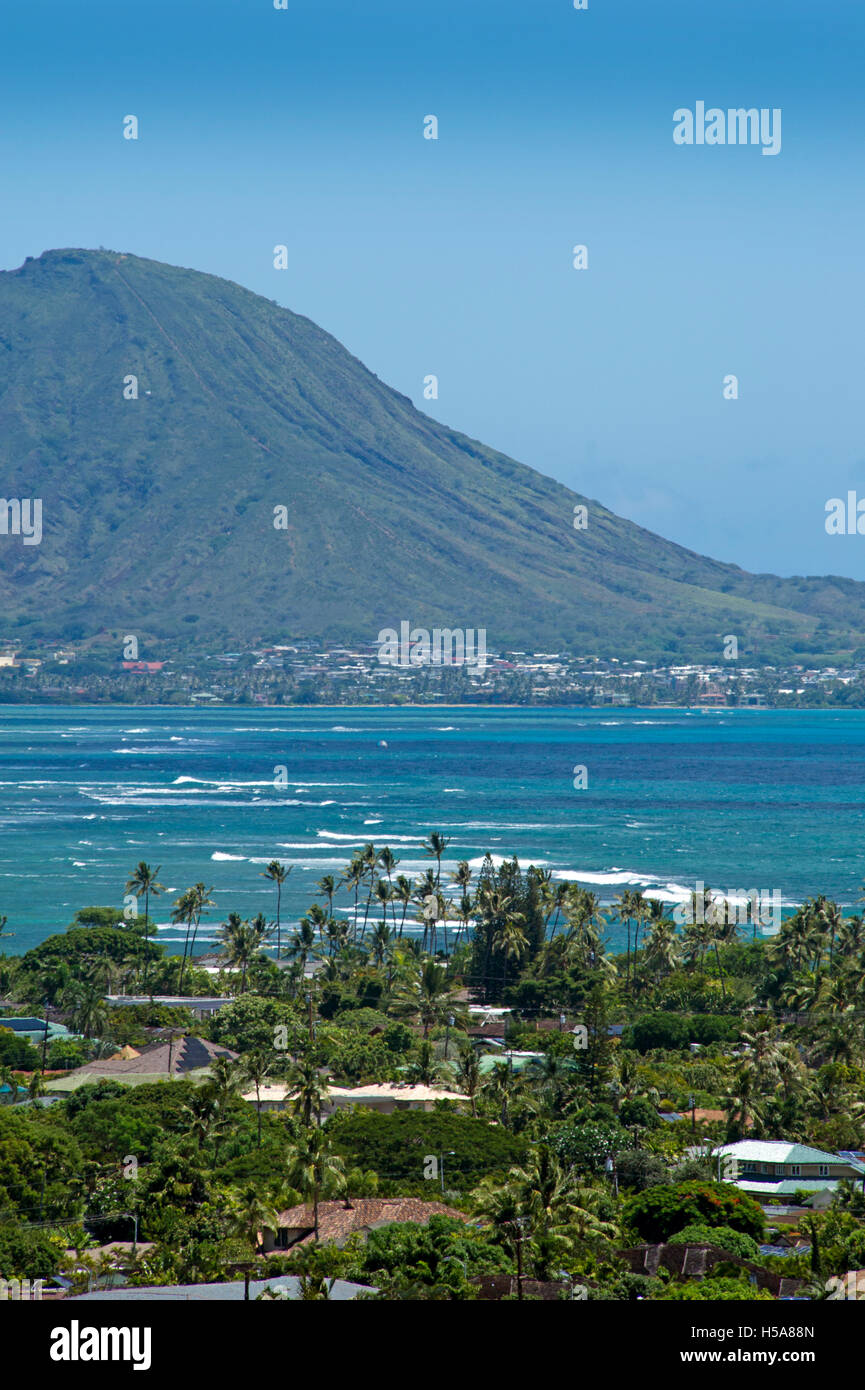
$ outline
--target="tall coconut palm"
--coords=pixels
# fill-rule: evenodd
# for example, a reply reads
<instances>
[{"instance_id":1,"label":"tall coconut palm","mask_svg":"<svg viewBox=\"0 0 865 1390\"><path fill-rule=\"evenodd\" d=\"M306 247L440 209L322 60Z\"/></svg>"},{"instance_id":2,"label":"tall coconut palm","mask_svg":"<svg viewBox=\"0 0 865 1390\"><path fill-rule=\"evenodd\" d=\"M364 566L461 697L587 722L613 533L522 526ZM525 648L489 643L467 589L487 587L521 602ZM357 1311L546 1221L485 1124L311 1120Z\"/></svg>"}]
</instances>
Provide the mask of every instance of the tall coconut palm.
<instances>
[{"instance_id":1,"label":"tall coconut palm","mask_svg":"<svg viewBox=\"0 0 865 1390\"><path fill-rule=\"evenodd\" d=\"M514 1077L512 1068L507 1062L497 1061L487 1077L482 1089L485 1097L498 1107L500 1124L506 1130L509 1126L509 1105L514 1086Z\"/></svg>"},{"instance_id":2,"label":"tall coconut palm","mask_svg":"<svg viewBox=\"0 0 865 1390\"><path fill-rule=\"evenodd\" d=\"M376 884L375 892L375 896L382 911L382 924L387 924L388 907L391 902L393 891L392 887L389 881L381 877Z\"/></svg>"},{"instance_id":3,"label":"tall coconut palm","mask_svg":"<svg viewBox=\"0 0 865 1390\"><path fill-rule=\"evenodd\" d=\"M379 856L379 863L385 874L387 880L388 894L388 901L393 902L393 888L392 875L399 862L389 847L385 846ZM396 928L395 906L392 906L393 924Z\"/></svg>"},{"instance_id":4,"label":"tall coconut palm","mask_svg":"<svg viewBox=\"0 0 865 1390\"><path fill-rule=\"evenodd\" d=\"M392 947L395 934L387 922L385 919L375 926L372 933L370 946L373 959L377 967L381 968L388 953Z\"/></svg>"},{"instance_id":5,"label":"tall coconut palm","mask_svg":"<svg viewBox=\"0 0 865 1390\"><path fill-rule=\"evenodd\" d=\"M74 1031L82 1033L86 1039L101 1035L108 1023L108 1013L102 993L96 986L83 980L73 980L64 991L61 1002L64 1010L68 1010L70 1024Z\"/></svg>"},{"instance_id":6,"label":"tall coconut palm","mask_svg":"<svg viewBox=\"0 0 865 1390\"><path fill-rule=\"evenodd\" d=\"M303 916L300 920L297 930L292 937L289 952L290 956L300 963L301 973L305 973L306 965L310 954L314 949L316 940L314 927L309 918Z\"/></svg>"},{"instance_id":7,"label":"tall coconut palm","mask_svg":"<svg viewBox=\"0 0 865 1390\"><path fill-rule=\"evenodd\" d=\"M324 1097L321 1072L311 1053L305 1053L296 1060L289 1071L288 1084L293 1096L294 1112L300 1116L304 1127L308 1128L314 1123L320 1125Z\"/></svg>"},{"instance_id":8,"label":"tall coconut palm","mask_svg":"<svg viewBox=\"0 0 865 1390\"><path fill-rule=\"evenodd\" d=\"M458 1072L462 1089L470 1100L472 1116L477 1119L477 1094L480 1084L479 1058L473 1045L467 1041L460 1046L458 1061Z\"/></svg>"},{"instance_id":9,"label":"tall coconut palm","mask_svg":"<svg viewBox=\"0 0 865 1390\"><path fill-rule=\"evenodd\" d=\"M379 853L372 842L367 842L360 853L360 857L364 870L364 874L368 881L368 888L361 938L363 940L367 926L369 913L376 884L380 857Z\"/></svg>"},{"instance_id":10,"label":"tall coconut palm","mask_svg":"<svg viewBox=\"0 0 865 1390\"><path fill-rule=\"evenodd\" d=\"M441 859L450 841L438 832L432 831L421 846L426 854L436 859L436 869L435 890L438 891L440 883L441 865Z\"/></svg>"},{"instance_id":11,"label":"tall coconut palm","mask_svg":"<svg viewBox=\"0 0 865 1390\"><path fill-rule=\"evenodd\" d=\"M469 895L463 895L460 899L456 909L456 914L459 925L454 946L455 951L458 946L462 933L468 938L468 928L475 910L474 900Z\"/></svg>"},{"instance_id":12,"label":"tall coconut palm","mask_svg":"<svg viewBox=\"0 0 865 1390\"><path fill-rule=\"evenodd\" d=\"M246 991L247 977L250 965L260 956L265 936L260 926L238 918L237 913L232 913L224 926L219 931L227 955L227 969L241 970L241 994Z\"/></svg>"},{"instance_id":13,"label":"tall coconut palm","mask_svg":"<svg viewBox=\"0 0 865 1390\"><path fill-rule=\"evenodd\" d=\"M267 1228L278 1232L279 1216L273 1203L266 1200L257 1186L249 1185L240 1192L232 1194L228 1207L228 1233L248 1245L253 1259ZM249 1264L244 1269L244 1299L249 1300Z\"/></svg>"},{"instance_id":14,"label":"tall coconut palm","mask_svg":"<svg viewBox=\"0 0 865 1390\"><path fill-rule=\"evenodd\" d=\"M141 860L128 880L124 891L128 894L133 894L138 900L143 895L145 899L145 925L144 934L146 947L149 940L150 931L149 900L151 895L155 896L165 891L163 885L157 879L161 865L153 869L146 863ZM145 971L144 986L146 990L148 973L149 957L145 955Z\"/></svg>"},{"instance_id":15,"label":"tall coconut palm","mask_svg":"<svg viewBox=\"0 0 865 1390\"><path fill-rule=\"evenodd\" d=\"M254 1049L243 1056L242 1063L244 1080L254 1086L256 1097L257 1125L257 1147L261 1148L261 1112L260 1093L261 1087L271 1072L274 1064L273 1054L263 1049Z\"/></svg>"},{"instance_id":16,"label":"tall coconut palm","mask_svg":"<svg viewBox=\"0 0 865 1390\"><path fill-rule=\"evenodd\" d=\"M423 1038L428 1038L431 1027L444 1021L452 1009L452 992L445 967L427 958L404 983L399 993L397 1003L406 1011L416 1016L423 1027Z\"/></svg>"},{"instance_id":17,"label":"tall coconut palm","mask_svg":"<svg viewBox=\"0 0 865 1390\"><path fill-rule=\"evenodd\" d=\"M528 948L528 939L525 932L520 924L524 919L521 913L511 913L505 920L495 939L493 949L503 956L504 970L502 986L503 992L507 986L508 964L512 960L518 963Z\"/></svg>"},{"instance_id":18,"label":"tall coconut palm","mask_svg":"<svg viewBox=\"0 0 865 1390\"><path fill-rule=\"evenodd\" d=\"M186 890L176 902L171 921L186 923L186 932L179 984L179 992L182 996L187 960L192 958L201 917L204 910L214 905L208 894L213 890L200 881L190 889Z\"/></svg>"},{"instance_id":19,"label":"tall coconut palm","mask_svg":"<svg viewBox=\"0 0 865 1390\"><path fill-rule=\"evenodd\" d=\"M456 871L450 875L450 881L455 884L460 891L461 896L469 896L472 877L472 871L467 861L459 861Z\"/></svg>"},{"instance_id":20,"label":"tall coconut palm","mask_svg":"<svg viewBox=\"0 0 865 1390\"><path fill-rule=\"evenodd\" d=\"M830 975L832 971L837 938L842 930L844 921L842 909L833 901L824 900L820 909L821 922L829 938L829 959L828 963Z\"/></svg>"},{"instance_id":21,"label":"tall coconut palm","mask_svg":"<svg viewBox=\"0 0 865 1390\"><path fill-rule=\"evenodd\" d=\"M360 856L355 855L346 868L340 881L340 885L344 885L354 892L353 939L357 937L359 911L359 895L360 887L364 880L366 872L366 868Z\"/></svg>"},{"instance_id":22,"label":"tall coconut palm","mask_svg":"<svg viewBox=\"0 0 865 1390\"><path fill-rule=\"evenodd\" d=\"M327 903L327 916L329 920L333 915L333 901L336 889L336 883L333 875L325 874L316 884L319 894L325 898Z\"/></svg>"},{"instance_id":23,"label":"tall coconut palm","mask_svg":"<svg viewBox=\"0 0 865 1390\"><path fill-rule=\"evenodd\" d=\"M411 882L405 875L398 875L393 888L393 899L394 905L398 902L403 907L397 937L402 938L405 920L408 908L412 901L413 889Z\"/></svg>"},{"instance_id":24,"label":"tall coconut palm","mask_svg":"<svg viewBox=\"0 0 865 1390\"><path fill-rule=\"evenodd\" d=\"M644 959L647 970L658 979L674 970L678 963L678 942L675 924L667 918L661 918L652 923L644 947Z\"/></svg>"},{"instance_id":25,"label":"tall coconut palm","mask_svg":"<svg viewBox=\"0 0 865 1390\"><path fill-rule=\"evenodd\" d=\"M288 1181L300 1191L304 1202L310 1202L313 1208L314 1240L319 1240L319 1203L328 1192L338 1196L346 1190L346 1182L344 1161L333 1152L326 1131L320 1128L307 1129L290 1151L288 1167Z\"/></svg>"},{"instance_id":26,"label":"tall coconut palm","mask_svg":"<svg viewBox=\"0 0 865 1390\"><path fill-rule=\"evenodd\" d=\"M550 942L554 939L561 916L562 910L568 898L569 893L573 885L567 881L561 881L554 888L553 899L555 912L550 933Z\"/></svg>"},{"instance_id":27,"label":"tall coconut palm","mask_svg":"<svg viewBox=\"0 0 865 1390\"><path fill-rule=\"evenodd\" d=\"M626 924L627 935L626 954L626 991L630 988L631 936L631 924L633 913L633 892L629 889L623 889L619 897L613 904L620 921Z\"/></svg>"},{"instance_id":28,"label":"tall coconut palm","mask_svg":"<svg viewBox=\"0 0 865 1390\"><path fill-rule=\"evenodd\" d=\"M637 983L637 972L640 928L646 923L650 910L648 901L643 895L642 891L638 889L633 891L632 904L635 924L634 937L634 956L633 973L635 987Z\"/></svg>"},{"instance_id":29,"label":"tall coconut palm","mask_svg":"<svg viewBox=\"0 0 865 1390\"><path fill-rule=\"evenodd\" d=\"M276 960L281 959L281 895L283 887L291 871L291 867L286 867L277 860L272 860L261 875L276 885L277 895L276 930Z\"/></svg>"}]
</instances>

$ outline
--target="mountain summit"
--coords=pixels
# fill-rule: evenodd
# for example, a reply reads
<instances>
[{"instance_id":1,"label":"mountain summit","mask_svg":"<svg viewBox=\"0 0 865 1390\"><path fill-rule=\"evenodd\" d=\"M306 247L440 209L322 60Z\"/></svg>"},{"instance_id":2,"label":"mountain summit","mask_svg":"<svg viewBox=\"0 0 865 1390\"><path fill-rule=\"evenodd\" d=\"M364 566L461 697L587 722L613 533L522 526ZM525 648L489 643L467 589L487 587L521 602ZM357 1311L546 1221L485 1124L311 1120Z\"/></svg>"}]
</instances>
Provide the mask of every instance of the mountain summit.
<instances>
[{"instance_id":1,"label":"mountain summit","mask_svg":"<svg viewBox=\"0 0 865 1390\"><path fill-rule=\"evenodd\" d=\"M865 625L865 585L843 579L778 579L709 560L652 534L535 471L431 419L382 382L317 325L226 280L129 255L73 249L49 251L0 277L0 449L5 497L42 500L42 543L25 545L21 535L0 535L0 588L6 637L83 638L104 629L215 649L257 635L374 641L380 630L401 624L485 629L490 649L514 646L635 657L721 658L724 636L736 633L743 662L852 651ZM586 529L573 527L579 506L587 507Z\"/></svg>"}]
</instances>

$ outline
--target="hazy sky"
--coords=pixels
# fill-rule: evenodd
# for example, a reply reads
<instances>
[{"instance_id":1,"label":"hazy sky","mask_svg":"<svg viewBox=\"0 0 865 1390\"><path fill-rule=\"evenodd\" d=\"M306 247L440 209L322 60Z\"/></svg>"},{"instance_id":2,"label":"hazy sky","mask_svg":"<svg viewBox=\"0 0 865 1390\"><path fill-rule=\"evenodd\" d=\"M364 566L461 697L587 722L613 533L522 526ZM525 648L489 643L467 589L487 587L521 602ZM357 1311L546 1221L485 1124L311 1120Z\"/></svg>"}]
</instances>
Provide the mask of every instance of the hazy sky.
<instances>
[{"instance_id":1,"label":"hazy sky","mask_svg":"<svg viewBox=\"0 0 865 1390\"><path fill-rule=\"evenodd\" d=\"M757 571L865 575L865 536L826 536L825 501L864 484L862 428L865 84L865 4L846 0L591 0L585 12L568 0L289 0L284 12L268 0L2 0L0 56L0 268L11 268L51 247L101 245L223 275L315 319L384 379L436 416L687 546ZM782 108L782 152L769 158L757 146L675 146L672 113L700 101L711 107ZM573 270L571 248L588 245L589 269ZM423 378L438 375L440 399L423 401ZM290 268L273 270L273 246L289 247ZM140 139L121 138L127 114L140 118ZM723 399L724 376L739 377L739 400ZM423 139L423 117L438 117L439 141Z\"/></svg>"}]
</instances>

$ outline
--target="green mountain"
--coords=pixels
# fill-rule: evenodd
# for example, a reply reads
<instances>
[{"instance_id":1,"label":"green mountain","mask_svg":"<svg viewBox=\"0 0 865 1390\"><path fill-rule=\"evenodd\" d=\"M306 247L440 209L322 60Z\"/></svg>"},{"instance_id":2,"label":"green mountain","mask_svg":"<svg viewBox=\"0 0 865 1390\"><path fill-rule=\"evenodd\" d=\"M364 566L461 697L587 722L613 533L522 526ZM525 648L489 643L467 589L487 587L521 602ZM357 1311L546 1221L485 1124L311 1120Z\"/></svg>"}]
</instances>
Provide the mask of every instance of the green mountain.
<instances>
[{"instance_id":1,"label":"green mountain","mask_svg":"<svg viewBox=\"0 0 865 1390\"><path fill-rule=\"evenodd\" d=\"M726 633L738 635L742 661L853 651L865 626L865 585L849 580L755 576L666 542L541 474L433 420L383 383L317 325L223 279L105 250L54 250L0 275L0 453L5 497L43 499L42 543L25 546L22 536L0 535L0 637L74 639L104 633L132 633L164 646L217 649L258 637L309 636L373 641L381 628L400 625L486 628L489 649L512 646L636 657L718 658ZM588 528L574 530L574 507L588 506ZM124 380L137 377L138 399L124 399ZM287 507L287 528L273 526L277 507Z\"/></svg>"}]
</instances>

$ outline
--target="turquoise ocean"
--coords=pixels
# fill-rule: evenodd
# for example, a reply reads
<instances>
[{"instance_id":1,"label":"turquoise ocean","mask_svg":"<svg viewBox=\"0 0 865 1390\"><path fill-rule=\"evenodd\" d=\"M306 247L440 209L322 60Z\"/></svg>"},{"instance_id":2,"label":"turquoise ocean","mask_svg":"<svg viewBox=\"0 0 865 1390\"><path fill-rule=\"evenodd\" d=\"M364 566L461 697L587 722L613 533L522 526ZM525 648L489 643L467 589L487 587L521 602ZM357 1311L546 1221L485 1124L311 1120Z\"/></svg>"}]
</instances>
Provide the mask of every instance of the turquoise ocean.
<instances>
[{"instance_id":1,"label":"turquoise ocean","mask_svg":"<svg viewBox=\"0 0 865 1390\"><path fill-rule=\"evenodd\" d=\"M169 949L182 938L169 921L172 900L198 879L212 886L216 906L201 925L200 949L213 945L216 926L231 911L274 914L275 892L260 874L273 857L293 868L283 896L283 922L296 921L314 898L316 880L327 872L338 876L354 850L368 841L390 846L400 861L397 872L415 876L431 865L420 843L433 828L451 839L442 869L450 872L461 858L478 867L486 850L578 880L608 903L625 887L641 887L670 903L682 902L700 880L718 893L777 891L790 906L822 891L850 908L858 904L865 868L865 712L653 709L297 708L57 707L5 706L0 717L0 908L15 936L1 943L7 952L20 953L69 924L76 909L92 904L121 906L126 879L139 859L158 866L167 892L150 905ZM343 891L336 904L347 913L351 901Z\"/></svg>"}]
</instances>

